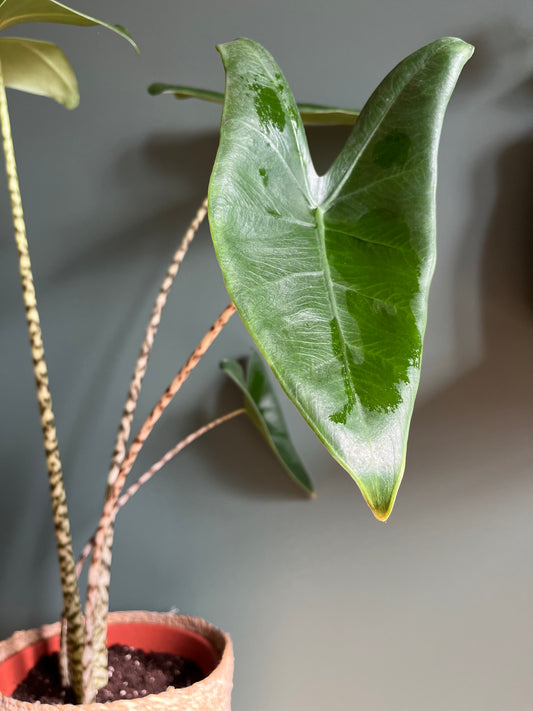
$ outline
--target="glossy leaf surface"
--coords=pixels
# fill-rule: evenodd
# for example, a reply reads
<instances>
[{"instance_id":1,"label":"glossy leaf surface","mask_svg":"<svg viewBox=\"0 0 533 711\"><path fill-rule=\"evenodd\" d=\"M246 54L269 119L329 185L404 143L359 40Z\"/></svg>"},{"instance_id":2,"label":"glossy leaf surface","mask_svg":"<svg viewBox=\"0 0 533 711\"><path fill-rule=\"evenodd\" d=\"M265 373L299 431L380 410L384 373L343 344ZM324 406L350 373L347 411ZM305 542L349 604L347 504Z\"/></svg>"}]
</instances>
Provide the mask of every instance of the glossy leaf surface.
<instances>
[{"instance_id":1,"label":"glossy leaf surface","mask_svg":"<svg viewBox=\"0 0 533 711\"><path fill-rule=\"evenodd\" d=\"M76 77L66 57L60 48L51 43L26 39L9 37L0 39L0 59L5 86L30 93L49 97L61 103L69 109L75 108L79 102L79 93Z\"/></svg>"},{"instance_id":2,"label":"glossy leaf surface","mask_svg":"<svg viewBox=\"0 0 533 711\"><path fill-rule=\"evenodd\" d=\"M283 414L267 375L266 371L258 354L253 353L249 359L246 376L242 367L237 361L231 360L222 361L220 366L244 394L245 408L250 418L283 465L293 480L309 494L314 496L314 487L290 439Z\"/></svg>"},{"instance_id":3,"label":"glossy leaf surface","mask_svg":"<svg viewBox=\"0 0 533 711\"><path fill-rule=\"evenodd\" d=\"M34 22L41 22L65 24L84 26L94 26L99 25L119 34L126 39L137 49L135 43L125 28L120 25L113 25L68 7L54 0L3 0L0 4L0 31L19 24Z\"/></svg>"},{"instance_id":4,"label":"glossy leaf surface","mask_svg":"<svg viewBox=\"0 0 533 711\"><path fill-rule=\"evenodd\" d=\"M312 104L297 103L304 125L353 125L357 119L360 112L356 110ZM190 87L159 83L154 83L147 89L151 95L172 94L178 99L195 98L215 103L224 104L224 93Z\"/></svg>"},{"instance_id":5,"label":"glossy leaf surface","mask_svg":"<svg viewBox=\"0 0 533 711\"><path fill-rule=\"evenodd\" d=\"M210 185L209 210L213 241L229 292L247 327L286 392L330 452L354 478L376 517L384 521L390 514L404 470L408 430L418 383L429 286L435 259L435 197L437 148L444 111L462 66L471 55L472 48L460 40L446 37L421 49L399 64L383 81L364 108L344 148L327 173L319 177L314 170L300 116L287 83L274 59L259 45L245 38L219 47L226 71L226 90L219 149Z\"/></svg>"}]
</instances>

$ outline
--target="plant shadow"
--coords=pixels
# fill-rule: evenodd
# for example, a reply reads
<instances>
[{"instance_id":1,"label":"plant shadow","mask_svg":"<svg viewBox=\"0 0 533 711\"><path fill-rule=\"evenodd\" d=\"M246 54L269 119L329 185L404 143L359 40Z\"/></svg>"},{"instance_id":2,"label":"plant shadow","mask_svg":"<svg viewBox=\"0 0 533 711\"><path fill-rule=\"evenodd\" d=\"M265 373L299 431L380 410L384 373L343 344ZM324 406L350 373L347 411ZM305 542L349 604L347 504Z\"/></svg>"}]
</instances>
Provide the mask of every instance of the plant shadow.
<instances>
[{"instance_id":1,"label":"plant shadow","mask_svg":"<svg viewBox=\"0 0 533 711\"><path fill-rule=\"evenodd\" d=\"M100 238L80 246L77 252L71 251L65 261L59 264L52 275L52 279L76 279L80 273L124 263L130 260L144 259L148 254L154 261L160 258L163 268L177 246L181 235L188 226L206 194L211 170L216 153L218 138L214 131L196 135L174 135L153 137L120 156L115 167L116 178L122 187L132 194L131 222L120 229L101 233ZM165 185L151 201L145 197L154 194L152 184L163 180ZM149 209L144 208L148 201Z\"/></svg>"},{"instance_id":2,"label":"plant shadow","mask_svg":"<svg viewBox=\"0 0 533 711\"><path fill-rule=\"evenodd\" d=\"M409 455L409 471L403 486L405 497L423 498L437 488L438 494L430 497L440 510L446 510L450 499L470 498L473 502L483 491L491 488L504 494L514 488L526 486L531 476L530 468L523 463L530 459L531 437L533 430L533 383L531 377L531 364L533 360L533 242L531 235L533 220L533 204L530 197L533 180L533 135L523 138L510 145L496 158L497 196L489 221L482 255L481 290L484 356L479 364L428 401L415 409ZM473 199L472 224L486 211L485 196L481 190ZM480 185L494 158L488 155L477 168L472 184ZM463 318L464 305L459 297L456 306L456 321L459 337L467 326ZM468 249L469 229L465 233L465 249Z\"/></svg>"}]
</instances>

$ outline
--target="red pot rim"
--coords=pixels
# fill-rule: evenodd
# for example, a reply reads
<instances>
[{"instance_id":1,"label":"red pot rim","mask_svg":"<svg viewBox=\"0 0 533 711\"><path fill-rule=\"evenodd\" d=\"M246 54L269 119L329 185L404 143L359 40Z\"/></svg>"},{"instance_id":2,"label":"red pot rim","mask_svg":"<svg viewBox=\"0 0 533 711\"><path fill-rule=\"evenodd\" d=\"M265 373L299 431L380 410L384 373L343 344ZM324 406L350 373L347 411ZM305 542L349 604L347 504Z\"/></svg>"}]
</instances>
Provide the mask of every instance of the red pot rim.
<instances>
[{"instance_id":1,"label":"red pot rim","mask_svg":"<svg viewBox=\"0 0 533 711\"><path fill-rule=\"evenodd\" d=\"M108 627L108 645L119 643L148 651L167 652L183 656L196 662L206 676L212 673L219 663L224 649L218 648L207 637L191 628L200 623L210 630L217 630L201 620L173 615L155 615L152 620L153 613L139 613L148 619L128 619L136 613L111 613ZM16 687L42 656L59 650L59 624L43 628L43 637L11 654L0 662L0 693L10 697ZM15 633L10 640L14 640L19 633ZM126 619L112 620L118 616ZM165 624L165 620L173 623L169 625ZM162 621L153 621L162 617ZM175 624L179 620L182 624Z\"/></svg>"}]
</instances>

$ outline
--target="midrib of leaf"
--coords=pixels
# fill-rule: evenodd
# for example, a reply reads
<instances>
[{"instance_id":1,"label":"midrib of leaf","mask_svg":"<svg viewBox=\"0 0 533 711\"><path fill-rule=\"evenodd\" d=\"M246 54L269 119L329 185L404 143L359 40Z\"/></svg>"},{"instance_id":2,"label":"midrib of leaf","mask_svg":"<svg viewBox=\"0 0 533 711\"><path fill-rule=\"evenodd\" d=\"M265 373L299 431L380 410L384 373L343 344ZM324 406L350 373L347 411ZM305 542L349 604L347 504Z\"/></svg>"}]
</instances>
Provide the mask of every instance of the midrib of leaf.
<instances>
[{"instance_id":1,"label":"midrib of leaf","mask_svg":"<svg viewBox=\"0 0 533 711\"><path fill-rule=\"evenodd\" d=\"M12 16L9 19L9 24L13 25L16 24L22 24L25 22L31 22L31 18L35 17L35 13L27 13L22 15ZM46 17L41 21L46 22L50 21L54 22L56 20L50 20L49 18L61 17L64 16L64 13L58 12L54 13L48 12L39 13L39 17ZM7 22L2 24L8 24Z\"/></svg>"},{"instance_id":2,"label":"midrib of leaf","mask_svg":"<svg viewBox=\"0 0 533 711\"><path fill-rule=\"evenodd\" d=\"M0 22L0 31L18 24L22 24L32 22L34 21L35 13L25 13L25 14L14 16L10 16L8 22ZM44 22L62 24L61 19L69 15L61 11L60 11L58 12L47 12L39 13L40 18L39 22ZM80 17L80 18L91 22L91 24L97 24L87 16L76 11L75 14Z\"/></svg>"},{"instance_id":3,"label":"midrib of leaf","mask_svg":"<svg viewBox=\"0 0 533 711\"><path fill-rule=\"evenodd\" d=\"M32 44L28 43L24 40L20 40L25 47L29 51L41 59L44 63L48 65L52 71L58 77L61 82L68 90L69 84L64 78L61 72L57 68L55 64L48 59L45 54L41 52Z\"/></svg>"},{"instance_id":4,"label":"midrib of leaf","mask_svg":"<svg viewBox=\"0 0 533 711\"><path fill-rule=\"evenodd\" d=\"M21 24L25 22L32 22L36 16L40 17L39 22L58 22L59 17L59 24L61 19L73 15L92 24L98 24L96 20L84 13L64 5L56 0L51 0L52 4L55 5L56 9L50 9L37 12L27 12L17 15L10 15L7 22L0 23L0 30L5 26L11 26L15 24ZM4 6L7 0L0 4L0 9ZM11 1L11 5L15 4Z\"/></svg>"},{"instance_id":5,"label":"midrib of leaf","mask_svg":"<svg viewBox=\"0 0 533 711\"><path fill-rule=\"evenodd\" d=\"M343 331L336 301L332 286L333 282L325 247L325 236L324 211L322 207L317 207L315 211L315 216L319 259L322 267L328 300L332 314L336 321L341 337L342 345L343 367L346 373L345 384L349 382L350 394L354 401L354 405L359 411L361 420L364 424L365 430L365 436L369 444L371 440L368 434L368 428L364 412L354 387L351 379L349 363L346 344L347 340Z\"/></svg>"},{"instance_id":6,"label":"midrib of leaf","mask_svg":"<svg viewBox=\"0 0 533 711\"><path fill-rule=\"evenodd\" d=\"M370 190L374 190L376 186L389 181L395 181L400 177L404 177L409 172L415 172L415 166L408 168L403 167L395 173L390 173L360 186L349 193L345 193L338 199L336 205L350 199L357 195L364 193Z\"/></svg>"}]
</instances>

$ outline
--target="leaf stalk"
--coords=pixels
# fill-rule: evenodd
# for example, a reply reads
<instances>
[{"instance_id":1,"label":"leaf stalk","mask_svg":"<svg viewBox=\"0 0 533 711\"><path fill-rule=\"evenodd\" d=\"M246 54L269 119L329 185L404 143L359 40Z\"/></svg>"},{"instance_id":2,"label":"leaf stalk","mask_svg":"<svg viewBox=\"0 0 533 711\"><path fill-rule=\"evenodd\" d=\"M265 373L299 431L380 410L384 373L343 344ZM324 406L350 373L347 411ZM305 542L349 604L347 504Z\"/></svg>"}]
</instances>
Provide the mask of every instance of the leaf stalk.
<instances>
[{"instance_id":1,"label":"leaf stalk","mask_svg":"<svg viewBox=\"0 0 533 711\"><path fill-rule=\"evenodd\" d=\"M156 423L210 346L237 309L231 302L213 324L161 397L147 418L130 446L118 473L113 482L108 488L102 513L94 539L95 543L89 572L85 612L85 627L86 633L83 654L83 669L84 703L91 703L98 689L107 682L106 648L107 617L109 604L109 588L112 553L113 530L116 513L116 505L127 477L141 449Z\"/></svg>"},{"instance_id":2,"label":"leaf stalk","mask_svg":"<svg viewBox=\"0 0 533 711\"><path fill-rule=\"evenodd\" d=\"M136 481L127 490L118 500L115 509L115 515L139 490L144 485L172 459L184 449L202 436L219 426L242 414L247 414L245 408L239 408L215 419L199 428L183 439L171 449ZM76 574L79 579L84 565L91 553L95 544L96 531L85 545L76 563Z\"/></svg>"},{"instance_id":3,"label":"leaf stalk","mask_svg":"<svg viewBox=\"0 0 533 711\"><path fill-rule=\"evenodd\" d=\"M5 85L0 62L0 119L3 143L3 148L19 267L33 366L50 489L64 608L63 613L66 620L66 644L62 647L68 651L68 662L61 665L65 673L68 669L68 681L77 696L81 695L81 661L84 633L80 599L76 576L65 490L50 389L32 270L13 144Z\"/></svg>"}]
</instances>

